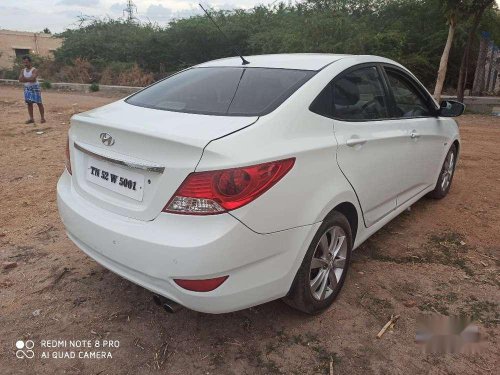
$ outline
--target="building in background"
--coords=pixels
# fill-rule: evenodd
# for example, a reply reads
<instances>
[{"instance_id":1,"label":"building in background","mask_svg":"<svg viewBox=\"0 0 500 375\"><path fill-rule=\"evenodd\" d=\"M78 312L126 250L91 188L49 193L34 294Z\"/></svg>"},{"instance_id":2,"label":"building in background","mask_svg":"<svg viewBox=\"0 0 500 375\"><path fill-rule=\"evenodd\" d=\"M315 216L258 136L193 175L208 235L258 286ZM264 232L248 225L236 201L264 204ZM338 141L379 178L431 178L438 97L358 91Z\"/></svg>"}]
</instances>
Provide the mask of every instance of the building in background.
<instances>
[{"instance_id":1,"label":"building in background","mask_svg":"<svg viewBox=\"0 0 500 375\"><path fill-rule=\"evenodd\" d=\"M4 30L0 29L0 69L8 69L12 68L16 58L28 54L36 54L44 57L48 57L52 56L54 51L62 45L62 38L54 38L51 34L27 32Z\"/></svg>"}]
</instances>

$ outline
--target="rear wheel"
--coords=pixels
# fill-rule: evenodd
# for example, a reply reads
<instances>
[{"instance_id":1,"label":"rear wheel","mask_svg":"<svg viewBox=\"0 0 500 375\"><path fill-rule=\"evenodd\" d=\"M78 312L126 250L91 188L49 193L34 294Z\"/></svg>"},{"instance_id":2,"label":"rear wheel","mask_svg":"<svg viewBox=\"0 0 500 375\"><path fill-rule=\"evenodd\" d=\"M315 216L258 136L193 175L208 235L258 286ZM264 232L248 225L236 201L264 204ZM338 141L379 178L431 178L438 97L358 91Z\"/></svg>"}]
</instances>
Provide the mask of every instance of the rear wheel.
<instances>
[{"instance_id":1,"label":"rear wheel","mask_svg":"<svg viewBox=\"0 0 500 375\"><path fill-rule=\"evenodd\" d=\"M427 195L430 197L436 199L441 199L445 197L448 193L450 189L454 174L456 163L457 149L454 143L450 148L443 164L436 186L434 190Z\"/></svg>"},{"instance_id":2,"label":"rear wheel","mask_svg":"<svg viewBox=\"0 0 500 375\"><path fill-rule=\"evenodd\" d=\"M285 303L299 310L309 314L317 314L330 306L340 292L346 276L350 260L352 245L352 235L349 223L345 216L337 212L333 212L323 222L315 236L298 271L291 290L288 296L284 298Z\"/></svg>"}]
</instances>

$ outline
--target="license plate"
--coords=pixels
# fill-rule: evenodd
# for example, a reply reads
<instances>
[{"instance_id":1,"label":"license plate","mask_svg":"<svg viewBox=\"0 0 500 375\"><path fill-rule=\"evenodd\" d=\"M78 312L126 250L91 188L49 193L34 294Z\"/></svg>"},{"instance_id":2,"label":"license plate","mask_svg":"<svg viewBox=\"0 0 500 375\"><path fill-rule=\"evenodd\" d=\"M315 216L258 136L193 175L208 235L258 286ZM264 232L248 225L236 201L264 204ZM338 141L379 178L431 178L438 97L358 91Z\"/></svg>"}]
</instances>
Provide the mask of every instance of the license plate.
<instances>
[{"instance_id":1,"label":"license plate","mask_svg":"<svg viewBox=\"0 0 500 375\"><path fill-rule=\"evenodd\" d=\"M143 201L144 185L144 175L117 166L109 163L94 159L89 159L87 164L86 177L87 180L95 184L138 201Z\"/></svg>"}]
</instances>

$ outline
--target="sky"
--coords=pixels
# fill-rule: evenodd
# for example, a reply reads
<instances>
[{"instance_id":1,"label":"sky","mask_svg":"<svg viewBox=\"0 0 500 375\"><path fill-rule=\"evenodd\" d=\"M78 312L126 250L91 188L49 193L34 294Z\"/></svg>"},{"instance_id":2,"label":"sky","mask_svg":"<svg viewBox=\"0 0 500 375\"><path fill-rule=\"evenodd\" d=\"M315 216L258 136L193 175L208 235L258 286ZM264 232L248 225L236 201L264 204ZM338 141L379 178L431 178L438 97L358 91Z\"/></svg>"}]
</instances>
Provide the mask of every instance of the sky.
<instances>
[{"instance_id":1,"label":"sky","mask_svg":"<svg viewBox=\"0 0 500 375\"><path fill-rule=\"evenodd\" d=\"M41 32L46 27L53 32L60 32L77 26L78 16L85 15L89 16L104 17L108 16L114 18L123 17L125 6L125 0L0 0L0 29ZM174 18L181 18L200 13L198 1L180 0L134 0L137 11L135 15L139 20L156 22L160 25L165 25ZM203 0L201 4L208 4L213 7L219 9L250 8L258 4L269 4L280 0ZM499 5L500 7L500 0L496 0Z\"/></svg>"},{"instance_id":2,"label":"sky","mask_svg":"<svg viewBox=\"0 0 500 375\"><path fill-rule=\"evenodd\" d=\"M63 31L67 28L74 28L77 24L78 16L85 15L89 16L104 17L108 16L114 18L123 17L126 0L0 0L0 29L4 29L24 31L41 31L46 27L54 33ZM134 16L143 21L150 21L165 25L174 18L181 18L200 13L198 1L180 0L133 0L137 11ZM219 9L250 8L258 4L271 4L273 0L204 0L200 3Z\"/></svg>"}]
</instances>

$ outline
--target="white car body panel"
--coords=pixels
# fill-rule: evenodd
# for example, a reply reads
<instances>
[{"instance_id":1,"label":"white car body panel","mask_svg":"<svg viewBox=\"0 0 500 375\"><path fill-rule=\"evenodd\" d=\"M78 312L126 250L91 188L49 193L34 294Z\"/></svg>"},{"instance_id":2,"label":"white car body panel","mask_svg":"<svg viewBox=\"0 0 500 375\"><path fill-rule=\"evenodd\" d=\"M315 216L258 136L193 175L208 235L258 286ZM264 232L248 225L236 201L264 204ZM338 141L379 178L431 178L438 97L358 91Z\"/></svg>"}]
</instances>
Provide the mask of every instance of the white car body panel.
<instances>
[{"instance_id":1,"label":"white car body panel","mask_svg":"<svg viewBox=\"0 0 500 375\"><path fill-rule=\"evenodd\" d=\"M320 70L331 63L350 55L332 54L297 53L293 54L286 54L264 55L247 56L246 59L250 62L246 67L269 68L287 69L310 70ZM199 67L242 67L242 60L238 57L230 57L211 61L197 65Z\"/></svg>"},{"instance_id":2,"label":"white car body panel","mask_svg":"<svg viewBox=\"0 0 500 375\"><path fill-rule=\"evenodd\" d=\"M204 148L211 140L241 129L255 122L258 117L212 116L163 111L130 105L122 100L97 109L73 116L69 133L70 140L97 155L138 164L161 166L165 168L164 173L145 172L145 177L152 184L146 184L143 201L139 202L88 182L85 177L86 171L82 168L75 168L74 178L76 191L90 201L119 214L143 220L151 220L158 216L168 199L172 195L189 173L193 172L201 157ZM87 165L89 155L73 149L71 151L71 156L75 165ZM99 136L103 132L110 132L117 141L111 148L101 144Z\"/></svg>"},{"instance_id":3,"label":"white car body panel","mask_svg":"<svg viewBox=\"0 0 500 375\"><path fill-rule=\"evenodd\" d=\"M333 132L333 122L309 111L297 111L293 113L287 113L285 118L279 108L272 113L259 119L254 125L232 135L209 143L198 166L197 171L211 170L262 163L268 161L296 157L295 165L289 173L275 186L258 199L239 209L229 212L257 233L268 233L311 224L322 221L327 212L323 212L334 197L348 196L351 201L355 201L355 194L336 166L335 153L336 142ZM303 102L301 94L288 100ZM283 202L277 211L275 205L276 201ZM276 119L288 118L285 122ZM325 169L331 173L325 175Z\"/></svg>"},{"instance_id":4,"label":"white car body panel","mask_svg":"<svg viewBox=\"0 0 500 375\"><path fill-rule=\"evenodd\" d=\"M425 118L384 120L375 125L373 121L355 123L324 117L310 111L309 106L328 83L347 68L364 63L384 63L402 67L396 63L382 57L315 54L291 54L286 55L248 56L249 67L318 70L315 75L272 112L263 116L212 116L166 111L140 107L121 101L73 117L69 134L72 175L66 172L61 177L57 186L59 212L70 238L87 254L106 267L129 280L194 310L213 313L234 311L282 297L287 294L313 237L326 216L341 204L349 204L357 214L354 248L408 207L434 188L446 154L452 143L459 140L458 128L453 119L432 117ZM178 215L161 211L189 173L247 166L294 157L294 167L276 185L249 204L227 213L207 216ZM140 170L146 180L142 201L135 200L87 181L85 167L93 156L123 161L126 165L161 167L163 172ZM227 281L211 292L192 292L175 285L174 278L197 279L217 277L229 274ZM242 66L239 57L206 62L199 67ZM110 133L117 141L111 146L105 146L99 138L101 133ZM347 144L350 139L367 139L366 143L352 147ZM415 130L420 137L410 137Z\"/></svg>"},{"instance_id":5,"label":"white car body panel","mask_svg":"<svg viewBox=\"0 0 500 375\"><path fill-rule=\"evenodd\" d=\"M74 190L71 176L66 171L61 177L57 187L59 213L69 236L78 247L105 267L127 279L193 310L210 313L223 313L242 309L255 305L257 300L262 303L283 297L288 291L301 261L300 256L307 248L320 224L302 227L267 235L256 234L228 214L209 216L195 216L162 214L155 221L142 221L123 216L89 203ZM192 292L182 289L173 282L172 277L207 278L214 277L221 274L230 274L231 282L226 282L214 291L207 293ZM267 275L270 277L260 278L254 275Z\"/></svg>"},{"instance_id":6,"label":"white car body panel","mask_svg":"<svg viewBox=\"0 0 500 375\"><path fill-rule=\"evenodd\" d=\"M401 155L403 167L402 180L402 187L397 199L397 205L405 204L410 199L428 187L434 188L435 183L437 179L437 173L441 168L445 156L450 146L449 141L451 135L446 131L447 127L443 125L441 120L437 118L416 118L418 119L398 120L393 120L394 125L402 127L405 131L404 145L406 152ZM411 138L411 134L417 134L416 138Z\"/></svg>"}]
</instances>

